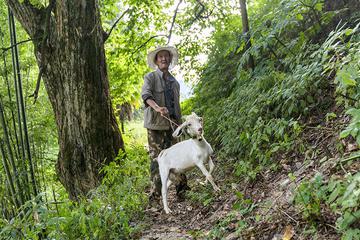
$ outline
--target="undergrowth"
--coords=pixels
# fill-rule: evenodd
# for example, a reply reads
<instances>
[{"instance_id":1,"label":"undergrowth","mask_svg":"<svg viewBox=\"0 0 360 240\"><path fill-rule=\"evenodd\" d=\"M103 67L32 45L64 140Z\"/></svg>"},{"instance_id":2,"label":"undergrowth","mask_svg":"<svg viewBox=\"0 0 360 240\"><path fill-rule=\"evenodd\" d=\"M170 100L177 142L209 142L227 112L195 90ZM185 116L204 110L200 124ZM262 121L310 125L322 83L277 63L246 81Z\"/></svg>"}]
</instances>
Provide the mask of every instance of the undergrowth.
<instances>
[{"instance_id":1,"label":"undergrowth","mask_svg":"<svg viewBox=\"0 0 360 240\"><path fill-rule=\"evenodd\" d=\"M202 73L200 82L195 89L195 95L183 104L185 111L194 110L204 117L206 137L218 151L218 155L234 166L233 173L237 176L239 181L245 180L254 181L260 173L268 170L277 171L280 160L289 158L288 154L295 154L301 158L312 146L302 139L304 131L308 125L319 126L330 118L338 118L337 114L350 119L350 123L338 134L336 141L354 139L357 149L360 144L360 48L359 19L349 17L349 22L341 22L334 25L333 19L342 10L324 11L324 0L302 1L281 1L273 5L269 4L262 8L266 13L260 14L258 19L253 21L251 33L251 48L245 49L244 40L238 29L238 22L229 17L224 24L217 26L213 35L213 44L209 60ZM346 239L356 239L358 231L353 225L358 218L359 201L355 197L359 199L358 192L346 194L347 189L355 188L358 176L352 175L344 178L335 184L333 179L328 184L319 179L300 185L295 203L303 207L303 217L311 222L320 219L326 204L337 217L335 229ZM248 63L250 55L255 58L255 68L250 70ZM335 159L345 152L341 148ZM343 199L351 197L351 204ZM333 29L327 33L323 29ZM214 231L214 239L219 235Z\"/></svg>"},{"instance_id":2,"label":"undergrowth","mask_svg":"<svg viewBox=\"0 0 360 240\"><path fill-rule=\"evenodd\" d=\"M326 220L322 219L322 211L325 207L329 208L336 217L335 227L342 235L342 240L353 240L360 239L360 231L359 229L360 211L359 207L360 203L360 173L353 174L347 173L344 178L337 176L333 176L327 181L324 180L324 176L320 174L309 180L302 181L296 191L296 195L294 201L296 205L300 207L303 217L315 226L317 222Z\"/></svg>"},{"instance_id":3,"label":"undergrowth","mask_svg":"<svg viewBox=\"0 0 360 240\"><path fill-rule=\"evenodd\" d=\"M137 143L136 140L125 136L125 140L131 147L126 149L126 154L120 153L118 157L107 166L102 169L102 173L105 175L100 186L78 202L74 202L66 199L59 201L53 200L45 201L45 193L41 193L37 198L30 201L23 205L19 214L14 218L8 221L3 219L0 220L0 238L5 239L113 239L125 239L139 230L132 224L131 219L142 217L142 211L147 200L144 190L148 183L148 159L146 151L142 144Z\"/></svg>"}]
</instances>

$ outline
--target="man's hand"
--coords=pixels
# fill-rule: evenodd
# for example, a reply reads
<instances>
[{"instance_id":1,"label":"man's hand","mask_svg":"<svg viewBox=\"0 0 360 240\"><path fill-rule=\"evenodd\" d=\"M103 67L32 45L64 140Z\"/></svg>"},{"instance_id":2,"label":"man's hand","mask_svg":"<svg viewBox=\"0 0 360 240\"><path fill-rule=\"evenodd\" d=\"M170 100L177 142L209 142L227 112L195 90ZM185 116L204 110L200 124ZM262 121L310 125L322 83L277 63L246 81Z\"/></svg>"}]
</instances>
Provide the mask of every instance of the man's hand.
<instances>
[{"instance_id":1,"label":"man's hand","mask_svg":"<svg viewBox=\"0 0 360 240\"><path fill-rule=\"evenodd\" d=\"M161 107L157 105L155 101L151 99L147 99L146 102L148 105L152 107L155 111L160 113L162 116L166 116L169 113L167 108L165 107Z\"/></svg>"},{"instance_id":2,"label":"man's hand","mask_svg":"<svg viewBox=\"0 0 360 240\"><path fill-rule=\"evenodd\" d=\"M163 116L165 116L169 113L167 108L165 107L158 107L154 110L158 112Z\"/></svg>"}]
</instances>

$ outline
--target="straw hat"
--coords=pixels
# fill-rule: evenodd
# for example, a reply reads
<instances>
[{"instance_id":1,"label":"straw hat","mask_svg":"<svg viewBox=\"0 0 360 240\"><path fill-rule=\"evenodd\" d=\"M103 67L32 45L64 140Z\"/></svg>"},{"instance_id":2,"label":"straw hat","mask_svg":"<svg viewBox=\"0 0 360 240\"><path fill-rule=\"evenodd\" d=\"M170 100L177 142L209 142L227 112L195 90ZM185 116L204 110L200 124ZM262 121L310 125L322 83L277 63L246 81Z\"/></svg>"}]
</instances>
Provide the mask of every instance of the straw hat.
<instances>
[{"instance_id":1,"label":"straw hat","mask_svg":"<svg viewBox=\"0 0 360 240\"><path fill-rule=\"evenodd\" d=\"M169 46L160 46L155 49L149 52L147 56L147 62L150 67L155 70L159 67L155 64L156 59L155 58L157 53L163 50L165 50L169 52L170 53L171 61L170 66L169 64L169 69L171 69L178 63L178 59L179 55L177 50L175 47Z\"/></svg>"}]
</instances>

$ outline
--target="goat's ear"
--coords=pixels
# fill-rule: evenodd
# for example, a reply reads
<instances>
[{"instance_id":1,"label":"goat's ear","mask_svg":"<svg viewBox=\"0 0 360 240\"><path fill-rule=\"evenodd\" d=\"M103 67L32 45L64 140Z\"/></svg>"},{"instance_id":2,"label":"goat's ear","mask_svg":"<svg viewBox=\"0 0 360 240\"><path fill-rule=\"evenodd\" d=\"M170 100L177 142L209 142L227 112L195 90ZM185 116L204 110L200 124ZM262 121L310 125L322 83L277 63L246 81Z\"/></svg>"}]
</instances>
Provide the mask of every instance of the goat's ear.
<instances>
[{"instance_id":1,"label":"goat's ear","mask_svg":"<svg viewBox=\"0 0 360 240\"><path fill-rule=\"evenodd\" d=\"M181 121L184 122L185 122L190 115L184 115L181 117Z\"/></svg>"},{"instance_id":2,"label":"goat's ear","mask_svg":"<svg viewBox=\"0 0 360 240\"><path fill-rule=\"evenodd\" d=\"M183 129L186 125L185 121L184 123L183 123L179 126L177 128L173 133L172 136L175 138L177 138L181 136L182 133L183 135Z\"/></svg>"}]
</instances>

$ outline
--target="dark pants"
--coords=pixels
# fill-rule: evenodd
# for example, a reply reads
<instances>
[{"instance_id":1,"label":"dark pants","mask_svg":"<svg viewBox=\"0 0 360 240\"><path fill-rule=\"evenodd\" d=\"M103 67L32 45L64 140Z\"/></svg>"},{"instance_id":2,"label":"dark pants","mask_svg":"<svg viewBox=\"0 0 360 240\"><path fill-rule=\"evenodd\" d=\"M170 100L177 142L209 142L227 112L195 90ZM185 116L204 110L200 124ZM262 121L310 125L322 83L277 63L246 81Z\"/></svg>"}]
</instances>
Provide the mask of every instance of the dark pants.
<instances>
[{"instance_id":1,"label":"dark pants","mask_svg":"<svg viewBox=\"0 0 360 240\"><path fill-rule=\"evenodd\" d=\"M148 135L149 154L151 159L150 169L151 173L151 188L150 193L151 197L158 198L161 194L161 179L159 173L159 166L157 160L158 156L162 150L168 148L172 145L176 143L176 140L172 138L172 130L153 130L147 129ZM177 194L179 195L183 194L184 191L190 189L187 185L187 179L185 174L180 174L180 182L176 185Z\"/></svg>"}]
</instances>

